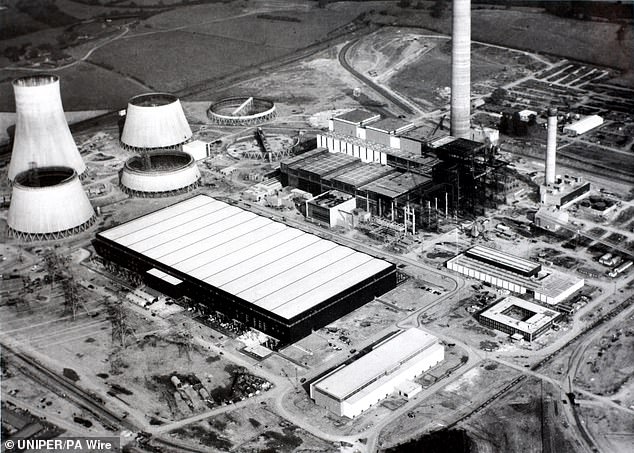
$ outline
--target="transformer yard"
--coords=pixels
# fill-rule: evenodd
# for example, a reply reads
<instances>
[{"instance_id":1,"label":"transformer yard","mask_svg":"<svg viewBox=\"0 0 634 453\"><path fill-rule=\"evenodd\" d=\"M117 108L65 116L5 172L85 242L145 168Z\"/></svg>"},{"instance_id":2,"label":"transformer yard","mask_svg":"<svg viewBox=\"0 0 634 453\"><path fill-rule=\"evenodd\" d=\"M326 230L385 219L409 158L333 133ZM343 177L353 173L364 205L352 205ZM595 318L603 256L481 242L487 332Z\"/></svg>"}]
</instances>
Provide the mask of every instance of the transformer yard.
<instances>
[{"instance_id":1,"label":"transformer yard","mask_svg":"<svg viewBox=\"0 0 634 453\"><path fill-rule=\"evenodd\" d=\"M621 67L605 55L589 56L540 40L519 46L517 16L545 29L569 21L568 39L577 44L580 19L556 17L543 8L496 7L455 0L462 25L452 29L452 1L439 13L432 2L176 2L147 0L123 17L97 18L90 10L113 14L108 2L55 1L65 14L82 20L80 40L68 31L60 32L67 45L46 58L36 30L31 50L20 53L19 35L5 38L0 67L12 76L0 82L0 93L16 100L0 118L8 136L0 136L0 344L2 439L115 437L128 452L397 452L401 451L630 452L634 443L634 265L634 126L632 68ZM617 46L631 44L631 16L622 21L587 19L590 29L622 37ZM100 73L105 102L87 90L88 65ZM452 61L452 35L469 54ZM493 15L508 36L490 31Z\"/></svg>"}]
</instances>

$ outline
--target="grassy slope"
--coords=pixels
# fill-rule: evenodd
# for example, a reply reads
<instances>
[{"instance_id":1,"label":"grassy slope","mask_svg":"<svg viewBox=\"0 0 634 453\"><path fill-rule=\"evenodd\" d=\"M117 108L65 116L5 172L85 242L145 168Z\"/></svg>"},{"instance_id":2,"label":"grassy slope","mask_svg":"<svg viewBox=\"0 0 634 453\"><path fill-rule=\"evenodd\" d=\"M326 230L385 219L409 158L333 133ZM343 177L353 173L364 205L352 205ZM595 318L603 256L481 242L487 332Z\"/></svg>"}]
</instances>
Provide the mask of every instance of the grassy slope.
<instances>
[{"instance_id":1,"label":"grassy slope","mask_svg":"<svg viewBox=\"0 0 634 453\"><path fill-rule=\"evenodd\" d=\"M539 52L550 53L568 58L624 69L633 69L634 61L634 39L632 27L628 27L623 41L619 43L616 38L620 25L603 22L592 22L559 18L545 13L523 9L502 9L486 10L473 9L472 14L472 36L475 40ZM451 33L451 17L449 12L443 19L432 19L426 10L404 10L394 7L389 9L389 15L375 15L376 20L383 23L393 23L395 19L400 24L423 27L447 34Z\"/></svg>"}]
</instances>

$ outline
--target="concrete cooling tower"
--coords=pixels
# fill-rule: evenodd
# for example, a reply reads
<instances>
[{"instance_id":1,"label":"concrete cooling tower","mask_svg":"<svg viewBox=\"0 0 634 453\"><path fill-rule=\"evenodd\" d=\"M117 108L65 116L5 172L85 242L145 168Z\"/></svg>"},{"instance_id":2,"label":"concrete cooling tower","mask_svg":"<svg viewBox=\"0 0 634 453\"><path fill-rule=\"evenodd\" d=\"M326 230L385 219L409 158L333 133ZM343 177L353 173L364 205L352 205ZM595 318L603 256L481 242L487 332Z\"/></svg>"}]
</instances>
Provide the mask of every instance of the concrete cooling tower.
<instances>
[{"instance_id":1,"label":"concrete cooling tower","mask_svg":"<svg viewBox=\"0 0 634 453\"><path fill-rule=\"evenodd\" d=\"M11 160L8 171L8 180L13 181L19 173L35 167L58 166L65 166L74 169L80 176L84 173L86 168L69 129L64 113L61 100L59 78L53 75L36 75L18 78L13 83L17 115L14 141Z\"/></svg>"},{"instance_id":2,"label":"concrete cooling tower","mask_svg":"<svg viewBox=\"0 0 634 453\"><path fill-rule=\"evenodd\" d=\"M81 232L91 226L95 219L95 214L75 170L68 167L55 166L38 168L19 173L14 179L11 203L8 211L7 222L9 229L9 234L20 239L29 241L59 239Z\"/></svg>"},{"instance_id":3,"label":"concrete cooling tower","mask_svg":"<svg viewBox=\"0 0 634 453\"><path fill-rule=\"evenodd\" d=\"M121 137L121 144L123 148L134 151L144 151L158 149L176 149L191 139L192 133L179 100L174 95L163 93L150 93L133 97L128 104L125 121Z\"/></svg>"},{"instance_id":4,"label":"concrete cooling tower","mask_svg":"<svg viewBox=\"0 0 634 453\"><path fill-rule=\"evenodd\" d=\"M120 188L129 195L139 197L165 197L191 191L199 186L201 175L193 157L187 153L178 151L163 150L144 153L142 156L134 156L126 162L120 174Z\"/></svg>"},{"instance_id":5,"label":"concrete cooling tower","mask_svg":"<svg viewBox=\"0 0 634 453\"><path fill-rule=\"evenodd\" d=\"M471 29L471 0L453 0L452 56L451 105L451 135L458 138L469 138L470 134L470 51Z\"/></svg>"}]
</instances>

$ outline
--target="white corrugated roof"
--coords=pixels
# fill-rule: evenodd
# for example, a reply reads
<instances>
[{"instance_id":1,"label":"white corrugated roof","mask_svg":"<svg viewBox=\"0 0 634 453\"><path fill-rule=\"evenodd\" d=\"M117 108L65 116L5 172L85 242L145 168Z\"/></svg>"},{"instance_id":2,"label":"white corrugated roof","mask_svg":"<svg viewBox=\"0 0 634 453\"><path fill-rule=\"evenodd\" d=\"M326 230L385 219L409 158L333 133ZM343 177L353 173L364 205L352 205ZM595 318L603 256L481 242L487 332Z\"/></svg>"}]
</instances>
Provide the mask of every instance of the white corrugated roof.
<instances>
[{"instance_id":1,"label":"white corrugated roof","mask_svg":"<svg viewBox=\"0 0 634 453\"><path fill-rule=\"evenodd\" d=\"M417 328L411 328L396 335L357 360L345 366L316 382L314 386L342 400L350 399L354 395L372 387L375 382L381 381L418 354L434 345L438 341L436 337Z\"/></svg>"},{"instance_id":2,"label":"white corrugated roof","mask_svg":"<svg viewBox=\"0 0 634 453\"><path fill-rule=\"evenodd\" d=\"M199 195L182 202L131 221L101 233L100 235L156 261L230 293L284 318L289 319L389 267L389 263L302 231L217 200L205 195Z\"/></svg>"}]
</instances>

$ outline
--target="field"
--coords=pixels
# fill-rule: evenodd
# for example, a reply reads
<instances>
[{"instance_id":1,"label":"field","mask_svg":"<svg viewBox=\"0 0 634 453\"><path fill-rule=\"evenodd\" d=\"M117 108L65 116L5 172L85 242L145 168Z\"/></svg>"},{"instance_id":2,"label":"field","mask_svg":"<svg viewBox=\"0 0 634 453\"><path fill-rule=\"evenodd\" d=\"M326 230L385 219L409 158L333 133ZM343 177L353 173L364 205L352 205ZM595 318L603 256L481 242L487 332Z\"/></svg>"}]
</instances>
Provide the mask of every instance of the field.
<instances>
[{"instance_id":1,"label":"field","mask_svg":"<svg viewBox=\"0 0 634 453\"><path fill-rule=\"evenodd\" d=\"M266 46L255 47L239 41L225 38L208 36L201 34L194 35L181 31L174 31L159 34L119 40L105 48L100 49L91 56L91 61L108 68L113 68L137 79L155 90L174 92L198 83L235 72L241 69L267 61L282 54L282 50ZM227 56L236 54L243 56L238 61ZM162 54L162 58L156 58L156 54Z\"/></svg>"},{"instance_id":2,"label":"field","mask_svg":"<svg viewBox=\"0 0 634 453\"><path fill-rule=\"evenodd\" d=\"M617 68L625 70L632 68L631 47L633 31L631 27L626 27L622 41L617 40L617 32L621 25L616 23L565 19L553 16L532 8L494 9L476 8L472 12L472 36L474 40L521 49L540 52ZM414 9L403 9L394 7L388 9L388 14L375 14L372 19L387 25L397 22L401 25L425 28L450 35L451 25L451 17L448 13L441 19L433 19L426 10L421 11Z\"/></svg>"},{"instance_id":3,"label":"field","mask_svg":"<svg viewBox=\"0 0 634 453\"><path fill-rule=\"evenodd\" d=\"M133 80L91 64L83 62L73 67L56 72L60 79L60 87L64 108L69 111L74 111L102 109L114 110L124 108L129 97L147 90L144 86ZM9 78L0 84L0 111L15 111L13 89Z\"/></svg>"},{"instance_id":4,"label":"field","mask_svg":"<svg viewBox=\"0 0 634 453\"><path fill-rule=\"evenodd\" d=\"M260 65L345 31L342 27L364 11L373 7L373 1L366 4L341 4L320 13L326 17L303 11L313 7L302 3L299 7L289 2L283 5L255 4L249 12L241 2L211 2L206 5L179 6L173 10L155 15L136 25L129 25L127 35L101 46L105 41L93 36L85 43L65 51L77 58L84 57L95 47L88 60L56 72L62 78L62 99L67 110L119 109L129 97L140 92L154 90L177 92L198 84ZM30 44L55 43L62 32L61 28L44 30L2 42L3 47ZM0 111L14 111L14 106L10 80L25 73L18 70L4 73L0 83ZM63 0L61 6L71 13L76 9L77 17L87 18L86 4ZM0 56L0 66L15 66L7 58ZM104 11L98 6L94 14Z\"/></svg>"}]
</instances>

